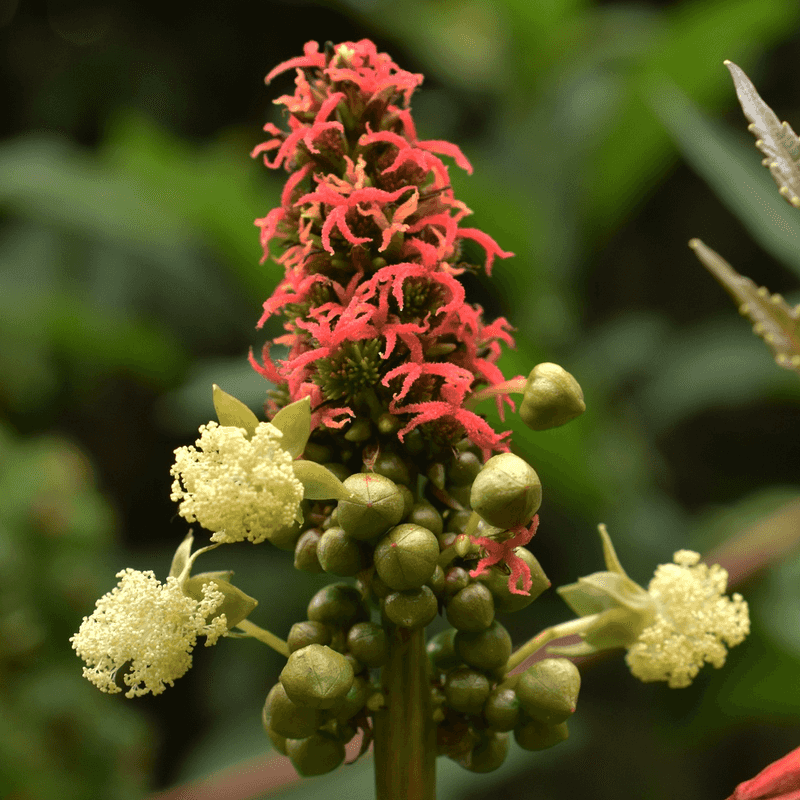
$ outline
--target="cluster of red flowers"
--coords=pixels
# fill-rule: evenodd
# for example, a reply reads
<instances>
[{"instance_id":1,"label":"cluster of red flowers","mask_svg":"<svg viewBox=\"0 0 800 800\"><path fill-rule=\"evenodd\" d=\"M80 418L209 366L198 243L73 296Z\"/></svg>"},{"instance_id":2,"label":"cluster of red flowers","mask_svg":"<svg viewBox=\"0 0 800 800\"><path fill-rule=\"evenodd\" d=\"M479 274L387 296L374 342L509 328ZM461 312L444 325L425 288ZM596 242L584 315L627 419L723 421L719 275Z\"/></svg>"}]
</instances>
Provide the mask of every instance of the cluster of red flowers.
<instances>
[{"instance_id":1,"label":"cluster of red flowers","mask_svg":"<svg viewBox=\"0 0 800 800\"><path fill-rule=\"evenodd\" d=\"M274 314L282 313L287 334L273 340L290 348L285 360L273 362L267 342L260 363L251 355L252 366L273 383L287 387L290 402L310 396L313 427L341 428L364 411L365 397L398 418L398 439L422 424L429 435L454 442L466 435L488 456L508 449L503 438L478 415L464 407L465 398L479 386L505 380L496 365L502 341L513 346L509 325L503 317L486 325L480 306L466 303L463 286L455 277L474 266L460 260L463 240L474 240L486 251L485 268L489 274L495 257L510 257L486 233L459 224L471 211L454 197L442 155L471 172L469 162L455 145L442 141L418 140L408 101L423 77L400 69L369 40L329 46L320 52L317 42L306 43L303 56L282 63L268 74L267 82L286 70L296 68L296 92L275 100L288 111L288 132L270 123L264 127L270 138L254 150L269 168L283 167L290 173L279 206L257 221L266 260L270 242L277 240L284 250L277 259L286 275L265 305L259 328ZM497 396L498 410L513 404L507 396Z\"/></svg>"}]
</instances>

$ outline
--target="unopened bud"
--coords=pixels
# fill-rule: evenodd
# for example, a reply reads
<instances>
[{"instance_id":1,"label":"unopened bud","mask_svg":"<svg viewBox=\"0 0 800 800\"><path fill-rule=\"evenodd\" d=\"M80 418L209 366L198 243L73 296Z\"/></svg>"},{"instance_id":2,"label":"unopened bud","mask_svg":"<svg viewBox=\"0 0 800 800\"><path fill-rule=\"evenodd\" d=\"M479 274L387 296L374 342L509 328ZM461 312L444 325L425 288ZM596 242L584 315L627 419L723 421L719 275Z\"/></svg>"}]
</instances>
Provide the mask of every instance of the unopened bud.
<instances>
[{"instance_id":1,"label":"unopened bud","mask_svg":"<svg viewBox=\"0 0 800 800\"><path fill-rule=\"evenodd\" d=\"M561 426L581 415L585 410L584 396L581 387L572 375L557 364L546 362L535 366L528 377L519 411L520 416L527 426L534 430L545 430Z\"/></svg>"},{"instance_id":2,"label":"unopened bud","mask_svg":"<svg viewBox=\"0 0 800 800\"><path fill-rule=\"evenodd\" d=\"M547 725L554 725L564 722L575 710L581 681L578 669L571 661L561 658L545 659L534 664L520 676L515 688L521 704L526 714L537 721Z\"/></svg>"},{"instance_id":3,"label":"unopened bud","mask_svg":"<svg viewBox=\"0 0 800 800\"><path fill-rule=\"evenodd\" d=\"M338 523L353 539L368 540L380 535L401 520L404 510L403 496L394 482L384 476L373 473L359 473L349 476L343 484L352 494L352 499L338 501Z\"/></svg>"},{"instance_id":4,"label":"unopened bud","mask_svg":"<svg viewBox=\"0 0 800 800\"><path fill-rule=\"evenodd\" d=\"M470 506L490 525L503 529L513 528L529 523L541 504L542 494L541 483L534 469L521 458L511 453L503 453L490 458L473 482L470 497Z\"/></svg>"},{"instance_id":5,"label":"unopened bud","mask_svg":"<svg viewBox=\"0 0 800 800\"><path fill-rule=\"evenodd\" d=\"M402 590L418 588L427 582L433 575L439 557L439 542L428 528L406 523L394 527L378 543L374 552L374 563L379 576L391 589Z\"/></svg>"},{"instance_id":6,"label":"unopened bud","mask_svg":"<svg viewBox=\"0 0 800 800\"><path fill-rule=\"evenodd\" d=\"M292 653L280 675L280 681L290 700L300 706L323 709L331 708L339 703L351 688L354 678L353 670L347 659L341 654L326 646L314 643Z\"/></svg>"}]
</instances>

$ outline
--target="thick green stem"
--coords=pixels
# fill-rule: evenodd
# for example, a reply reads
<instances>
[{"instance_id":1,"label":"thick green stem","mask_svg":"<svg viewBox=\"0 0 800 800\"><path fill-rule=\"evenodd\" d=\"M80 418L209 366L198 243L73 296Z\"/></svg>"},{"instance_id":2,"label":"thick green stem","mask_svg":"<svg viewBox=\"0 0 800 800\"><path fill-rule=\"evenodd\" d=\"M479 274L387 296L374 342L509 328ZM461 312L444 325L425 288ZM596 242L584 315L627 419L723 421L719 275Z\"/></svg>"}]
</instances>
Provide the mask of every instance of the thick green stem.
<instances>
[{"instance_id":1,"label":"thick green stem","mask_svg":"<svg viewBox=\"0 0 800 800\"><path fill-rule=\"evenodd\" d=\"M435 800L436 754L436 739L432 711L429 661L426 653L424 628L410 630L397 627L390 632L389 660L382 670L382 688L386 705L374 714L374 739L376 794L377 800Z\"/></svg>"},{"instance_id":2,"label":"thick green stem","mask_svg":"<svg viewBox=\"0 0 800 800\"><path fill-rule=\"evenodd\" d=\"M520 647L512 654L505 666L505 673L509 672L521 664L545 645L557 639L567 636L581 633L588 629L594 623L600 615L599 613L586 617L582 617L545 629Z\"/></svg>"},{"instance_id":3,"label":"thick green stem","mask_svg":"<svg viewBox=\"0 0 800 800\"><path fill-rule=\"evenodd\" d=\"M287 658L289 657L290 653L287 642L268 631L253 623L246 619L237 624L237 627L251 637L259 640Z\"/></svg>"}]
</instances>

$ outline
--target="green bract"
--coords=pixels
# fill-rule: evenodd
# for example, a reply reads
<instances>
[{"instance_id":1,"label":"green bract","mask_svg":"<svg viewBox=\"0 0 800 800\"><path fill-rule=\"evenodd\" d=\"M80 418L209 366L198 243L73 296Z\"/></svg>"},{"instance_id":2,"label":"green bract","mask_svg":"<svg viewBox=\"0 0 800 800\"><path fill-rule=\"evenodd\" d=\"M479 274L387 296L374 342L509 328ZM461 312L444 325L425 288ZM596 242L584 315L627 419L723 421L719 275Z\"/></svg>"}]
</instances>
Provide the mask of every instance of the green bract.
<instances>
[{"instance_id":1,"label":"green bract","mask_svg":"<svg viewBox=\"0 0 800 800\"><path fill-rule=\"evenodd\" d=\"M581 683L579 671L571 661L562 658L558 659L545 659L536 663L520 675L515 688L523 709L529 717L547 725L554 725L565 721L574 712Z\"/></svg>"},{"instance_id":2,"label":"green bract","mask_svg":"<svg viewBox=\"0 0 800 800\"><path fill-rule=\"evenodd\" d=\"M519 410L520 416L527 426L538 431L561 426L581 415L586 408L581 387L573 376L557 364L545 362L538 365L529 373L524 392L524 397Z\"/></svg>"},{"instance_id":3,"label":"green bract","mask_svg":"<svg viewBox=\"0 0 800 800\"><path fill-rule=\"evenodd\" d=\"M431 578L436 567L439 554L439 545L437 539L429 529L406 522L393 528L378 543L374 552L374 563L379 576L391 589L400 590L419 588Z\"/></svg>"},{"instance_id":4,"label":"green bract","mask_svg":"<svg viewBox=\"0 0 800 800\"><path fill-rule=\"evenodd\" d=\"M502 529L508 529L528 524L541 504L542 494L541 484L535 470L522 459L511 453L502 453L489 459L473 482L470 494L470 506L489 524Z\"/></svg>"},{"instance_id":5,"label":"green bract","mask_svg":"<svg viewBox=\"0 0 800 800\"><path fill-rule=\"evenodd\" d=\"M323 709L331 708L339 703L351 688L354 678L352 666L343 655L324 645L311 644L292 653L280 675L280 681L290 700L300 706Z\"/></svg>"},{"instance_id":6,"label":"green bract","mask_svg":"<svg viewBox=\"0 0 800 800\"><path fill-rule=\"evenodd\" d=\"M380 535L401 520L404 510L403 495L395 483L386 477L372 473L359 473L349 476L343 484L351 493L350 499L340 500L338 506L338 523L351 537L361 540L368 540Z\"/></svg>"}]
</instances>

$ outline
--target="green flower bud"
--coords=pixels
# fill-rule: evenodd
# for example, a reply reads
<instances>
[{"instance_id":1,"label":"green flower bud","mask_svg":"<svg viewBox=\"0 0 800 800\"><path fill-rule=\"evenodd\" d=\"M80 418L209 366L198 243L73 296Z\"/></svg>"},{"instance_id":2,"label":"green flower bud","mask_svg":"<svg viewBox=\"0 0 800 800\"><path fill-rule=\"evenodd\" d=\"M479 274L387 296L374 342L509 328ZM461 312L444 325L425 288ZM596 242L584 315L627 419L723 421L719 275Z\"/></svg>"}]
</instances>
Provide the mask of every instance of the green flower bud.
<instances>
[{"instance_id":1,"label":"green flower bud","mask_svg":"<svg viewBox=\"0 0 800 800\"><path fill-rule=\"evenodd\" d=\"M316 554L320 564L325 572L340 576L353 576L369 564L369 554L365 544L347 535L341 527L332 527L327 530L318 541Z\"/></svg>"},{"instance_id":2,"label":"green flower bud","mask_svg":"<svg viewBox=\"0 0 800 800\"><path fill-rule=\"evenodd\" d=\"M335 719L341 723L350 719L358 713L364 706L367 698L372 689L365 677L357 676L354 680L352 685L345 696L340 706L335 709Z\"/></svg>"},{"instance_id":3,"label":"green flower bud","mask_svg":"<svg viewBox=\"0 0 800 800\"><path fill-rule=\"evenodd\" d=\"M461 567L456 566L448 569L445 575L445 583L444 588L445 594L451 597L470 584L470 578L468 572Z\"/></svg>"},{"instance_id":4,"label":"green flower bud","mask_svg":"<svg viewBox=\"0 0 800 800\"><path fill-rule=\"evenodd\" d=\"M466 510L452 512L447 520L445 531L460 534L464 531L471 516L471 511Z\"/></svg>"},{"instance_id":5,"label":"green flower bud","mask_svg":"<svg viewBox=\"0 0 800 800\"><path fill-rule=\"evenodd\" d=\"M285 551L294 551L298 540L303 530L304 524L296 520L289 525L281 528L270 534L268 541L278 548Z\"/></svg>"},{"instance_id":6,"label":"green flower bud","mask_svg":"<svg viewBox=\"0 0 800 800\"><path fill-rule=\"evenodd\" d=\"M530 465L518 456L507 452L491 457L473 482L470 497L470 506L490 525L503 529L508 529L529 523L541 504L542 490L540 481L536 473Z\"/></svg>"},{"instance_id":7,"label":"green flower bud","mask_svg":"<svg viewBox=\"0 0 800 800\"><path fill-rule=\"evenodd\" d=\"M503 625L495 620L490 627L483 631L475 633L460 630L455 637L455 650L465 663L478 669L488 671L497 669L505 665L511 655L512 645L510 635Z\"/></svg>"},{"instance_id":8,"label":"green flower bud","mask_svg":"<svg viewBox=\"0 0 800 800\"><path fill-rule=\"evenodd\" d=\"M308 572L318 573L323 571L317 556L317 549L318 543L321 537L321 531L315 527L304 532L297 541L295 551L294 565L296 569Z\"/></svg>"},{"instance_id":9,"label":"green flower bud","mask_svg":"<svg viewBox=\"0 0 800 800\"><path fill-rule=\"evenodd\" d=\"M461 631L478 632L485 630L491 625L494 619L494 601L491 593L487 587L481 583L475 582L468 585L453 596L447 604L446 609L447 620L454 627Z\"/></svg>"},{"instance_id":10,"label":"green flower bud","mask_svg":"<svg viewBox=\"0 0 800 800\"><path fill-rule=\"evenodd\" d=\"M401 493L403 500L403 512L401 520L405 520L410 513L415 501L414 495L406 485L402 484L397 484L397 488Z\"/></svg>"},{"instance_id":11,"label":"green flower bud","mask_svg":"<svg viewBox=\"0 0 800 800\"><path fill-rule=\"evenodd\" d=\"M286 737L276 733L271 726L269 710L269 703L265 702L262 711L262 726L270 739L275 750L283 755L286 755Z\"/></svg>"},{"instance_id":12,"label":"green flower bud","mask_svg":"<svg viewBox=\"0 0 800 800\"><path fill-rule=\"evenodd\" d=\"M332 771L343 763L345 756L345 748L344 743L332 734L326 731L319 731L306 738L287 741L287 753L299 775L306 777L321 775Z\"/></svg>"},{"instance_id":13,"label":"green flower bud","mask_svg":"<svg viewBox=\"0 0 800 800\"><path fill-rule=\"evenodd\" d=\"M458 666L462 663L455 651L454 638L457 630L450 628L437 634L427 642L426 648L427 654L435 670L442 672L446 672Z\"/></svg>"},{"instance_id":14,"label":"green flower bud","mask_svg":"<svg viewBox=\"0 0 800 800\"><path fill-rule=\"evenodd\" d=\"M327 462L322 465L336 477L343 482L352 474L344 464L336 462Z\"/></svg>"},{"instance_id":15,"label":"green flower bud","mask_svg":"<svg viewBox=\"0 0 800 800\"><path fill-rule=\"evenodd\" d=\"M461 451L454 456L453 461L448 470L449 479L454 486L463 486L470 485L481 470L482 464L478 457L475 453L468 451Z\"/></svg>"},{"instance_id":16,"label":"green flower bud","mask_svg":"<svg viewBox=\"0 0 800 800\"><path fill-rule=\"evenodd\" d=\"M352 422L344 436L347 441L359 443L365 441L370 438L372 425L369 419L364 418L360 418Z\"/></svg>"},{"instance_id":17,"label":"green flower bud","mask_svg":"<svg viewBox=\"0 0 800 800\"><path fill-rule=\"evenodd\" d=\"M424 501L414 503L409 513L405 518L407 522L424 527L430 530L438 537L443 532L443 523L442 516L431 503Z\"/></svg>"},{"instance_id":18,"label":"green flower bud","mask_svg":"<svg viewBox=\"0 0 800 800\"><path fill-rule=\"evenodd\" d=\"M359 675L359 674L364 672L366 668L358 659L349 652L342 653L346 659L350 664L352 668L355 675Z\"/></svg>"},{"instance_id":19,"label":"green flower bud","mask_svg":"<svg viewBox=\"0 0 800 800\"><path fill-rule=\"evenodd\" d=\"M368 613L365 607L360 593L356 588L345 583L335 583L322 588L312 597L307 608L307 616L309 620L325 623L334 626L340 626L349 628L352 624L368 617Z\"/></svg>"},{"instance_id":20,"label":"green flower bud","mask_svg":"<svg viewBox=\"0 0 800 800\"><path fill-rule=\"evenodd\" d=\"M386 585L384 581L379 577L377 573L374 573L370 582L370 589L373 595L379 600L383 599L391 593L392 589Z\"/></svg>"},{"instance_id":21,"label":"green flower bud","mask_svg":"<svg viewBox=\"0 0 800 800\"><path fill-rule=\"evenodd\" d=\"M521 708L518 696L513 688L499 686L490 693L483 708L483 716L489 726L497 731L511 731L519 724Z\"/></svg>"},{"instance_id":22,"label":"green flower bud","mask_svg":"<svg viewBox=\"0 0 800 800\"><path fill-rule=\"evenodd\" d=\"M561 426L581 415L585 410L584 396L581 387L572 375L557 364L544 362L538 365L529 373L524 392L524 397L519 409L520 416L527 426L534 430L540 431Z\"/></svg>"},{"instance_id":23,"label":"green flower bud","mask_svg":"<svg viewBox=\"0 0 800 800\"><path fill-rule=\"evenodd\" d=\"M392 452L382 450L374 461L372 467L372 471L376 474L386 477L395 483L409 486L411 481L411 473L407 464L399 454Z\"/></svg>"},{"instance_id":24,"label":"green flower bud","mask_svg":"<svg viewBox=\"0 0 800 800\"><path fill-rule=\"evenodd\" d=\"M369 668L378 668L383 666L388 658L388 642L386 633L382 627L370 621L356 623L350 629L347 636L347 645L351 653L363 664Z\"/></svg>"},{"instance_id":25,"label":"green flower bud","mask_svg":"<svg viewBox=\"0 0 800 800\"><path fill-rule=\"evenodd\" d=\"M553 725L547 725L534 720L528 720L515 728L514 733L515 740L520 747L529 751L537 751L547 749L554 746L567 739L569 734L566 722Z\"/></svg>"},{"instance_id":26,"label":"green flower bud","mask_svg":"<svg viewBox=\"0 0 800 800\"><path fill-rule=\"evenodd\" d=\"M331 631L328 626L318 621L309 620L293 624L287 639L287 643L290 653L312 644L329 645L331 642Z\"/></svg>"},{"instance_id":27,"label":"green flower bud","mask_svg":"<svg viewBox=\"0 0 800 800\"><path fill-rule=\"evenodd\" d=\"M318 709L298 705L290 700L280 682L274 685L267 696L261 719L266 719L270 727L275 733L288 739L301 738L312 735L324 721L322 714Z\"/></svg>"},{"instance_id":28,"label":"green flower bud","mask_svg":"<svg viewBox=\"0 0 800 800\"><path fill-rule=\"evenodd\" d=\"M476 578L490 590L494 599L495 610L507 613L518 611L528 606L544 591L552 585L535 557L526 547L516 547L513 552L529 566L532 583L529 595L512 593L509 588L508 581L508 573L502 568L498 566L492 566Z\"/></svg>"},{"instance_id":29,"label":"green flower bud","mask_svg":"<svg viewBox=\"0 0 800 800\"><path fill-rule=\"evenodd\" d=\"M352 686L354 679L353 669L345 657L329 647L317 644L311 644L291 654L280 675L280 681L289 699L299 706L323 709L331 708L339 703L345 696Z\"/></svg>"},{"instance_id":30,"label":"green flower bud","mask_svg":"<svg viewBox=\"0 0 800 800\"><path fill-rule=\"evenodd\" d=\"M374 552L374 563L379 576L391 589L400 590L418 588L431 578L437 564L439 553L439 543L430 529L407 523L393 527L378 543Z\"/></svg>"},{"instance_id":31,"label":"green flower bud","mask_svg":"<svg viewBox=\"0 0 800 800\"><path fill-rule=\"evenodd\" d=\"M549 658L536 663L520 675L516 685L516 691L522 706L527 715L538 722L548 725L555 725L565 721L574 712L581 683L579 670L571 661L561 658Z\"/></svg>"},{"instance_id":32,"label":"green flower bud","mask_svg":"<svg viewBox=\"0 0 800 800\"><path fill-rule=\"evenodd\" d=\"M448 673L445 683L444 690L448 705L454 710L470 714L479 714L483 707L491 691L491 686L488 678L482 673L476 670L465 667L460 667Z\"/></svg>"},{"instance_id":33,"label":"green flower bud","mask_svg":"<svg viewBox=\"0 0 800 800\"><path fill-rule=\"evenodd\" d=\"M351 537L361 540L368 540L380 535L402 519L404 507L403 495L393 481L383 476L372 473L359 473L349 476L343 484L353 495L353 500L340 500L338 506L338 523Z\"/></svg>"},{"instance_id":34,"label":"green flower bud","mask_svg":"<svg viewBox=\"0 0 800 800\"><path fill-rule=\"evenodd\" d=\"M510 740L507 733L492 733L487 736L473 748L471 755L464 765L470 771L477 773L487 773L498 769L504 762L509 752Z\"/></svg>"},{"instance_id":35,"label":"green flower bud","mask_svg":"<svg viewBox=\"0 0 800 800\"><path fill-rule=\"evenodd\" d=\"M438 596L443 593L445 586L445 577L443 569L437 564L431 577L428 581L426 585L430 586L434 593Z\"/></svg>"},{"instance_id":36,"label":"green flower bud","mask_svg":"<svg viewBox=\"0 0 800 800\"><path fill-rule=\"evenodd\" d=\"M411 629L427 626L436 616L438 612L438 603L434 594L430 587L424 585L420 588L394 592L383 601L383 607L387 617L398 626Z\"/></svg>"}]
</instances>

